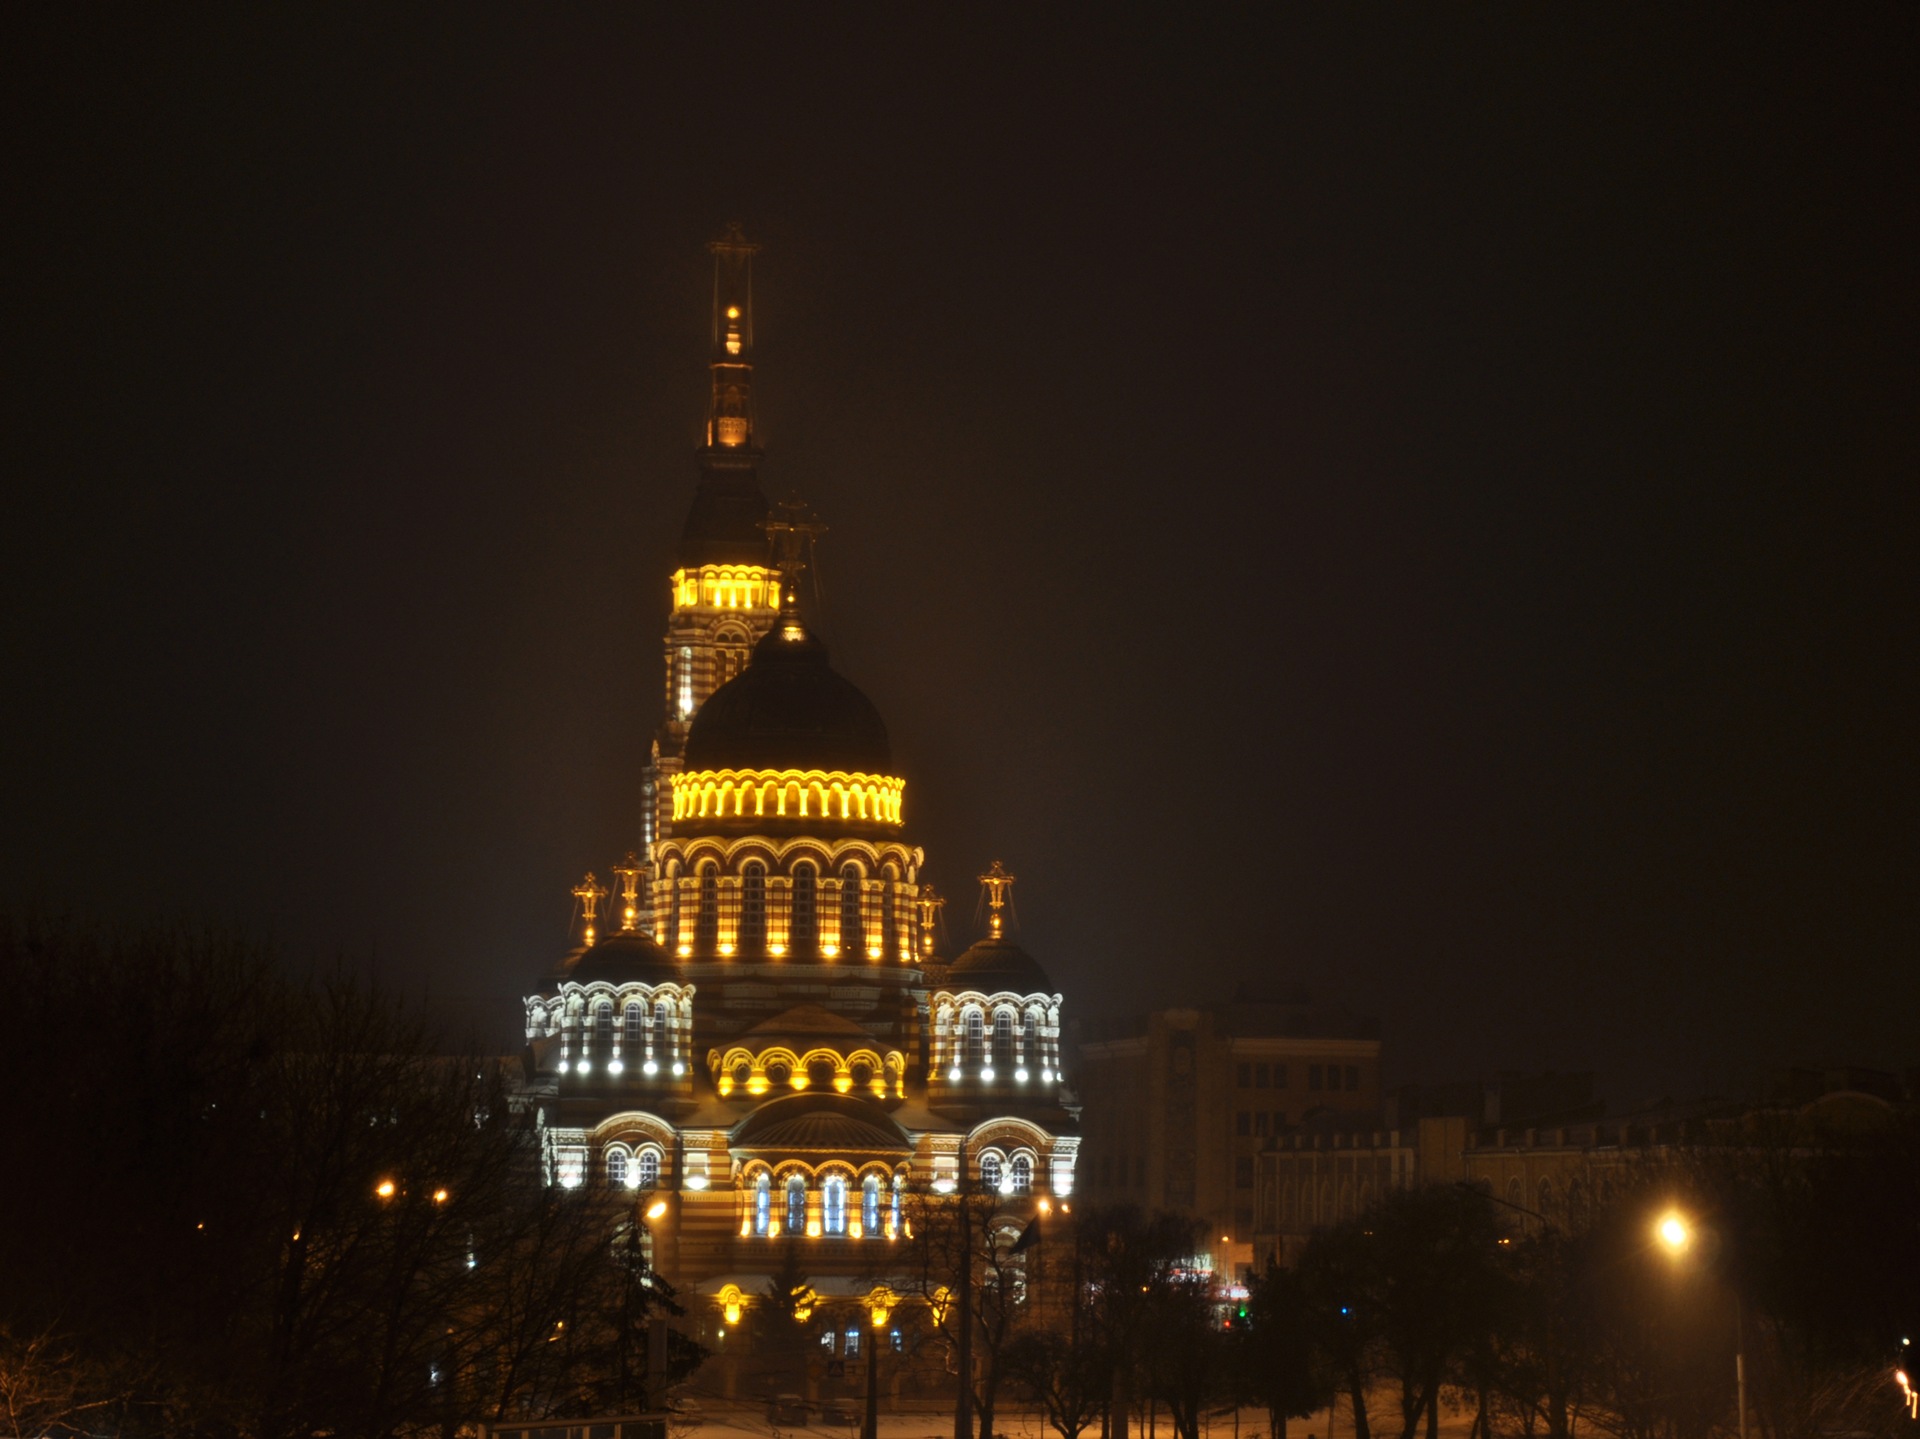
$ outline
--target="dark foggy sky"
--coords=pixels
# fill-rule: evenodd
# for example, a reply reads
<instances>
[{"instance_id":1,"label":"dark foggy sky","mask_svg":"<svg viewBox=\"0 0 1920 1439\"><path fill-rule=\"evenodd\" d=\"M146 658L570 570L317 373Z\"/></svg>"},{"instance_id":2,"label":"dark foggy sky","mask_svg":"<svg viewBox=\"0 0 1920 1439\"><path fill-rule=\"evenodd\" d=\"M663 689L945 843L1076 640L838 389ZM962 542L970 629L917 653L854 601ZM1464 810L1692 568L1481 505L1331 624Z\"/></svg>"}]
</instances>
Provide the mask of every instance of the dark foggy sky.
<instances>
[{"instance_id":1,"label":"dark foggy sky","mask_svg":"<svg viewBox=\"0 0 1920 1439\"><path fill-rule=\"evenodd\" d=\"M897 8L490 9L12 14L7 22L10 200L0 897L115 916L209 916L274 934L294 955L358 954L514 1036L515 996L565 946L570 884L633 844L644 749L659 715L666 571L692 488L705 385L706 239L737 218L756 240L763 479L817 505L834 661L885 714L956 941L972 936L973 876L997 856L1017 873L1022 935L1083 1015L1293 983L1385 1018L1390 1079L1515 1066L1595 1067L1616 1101L1738 1083L1788 1062L1914 1064L1915 848L1916 96L1920 11L1853 6L1779 13L1431 7L1115 18L1095 11L951 12L943 25Z\"/></svg>"}]
</instances>

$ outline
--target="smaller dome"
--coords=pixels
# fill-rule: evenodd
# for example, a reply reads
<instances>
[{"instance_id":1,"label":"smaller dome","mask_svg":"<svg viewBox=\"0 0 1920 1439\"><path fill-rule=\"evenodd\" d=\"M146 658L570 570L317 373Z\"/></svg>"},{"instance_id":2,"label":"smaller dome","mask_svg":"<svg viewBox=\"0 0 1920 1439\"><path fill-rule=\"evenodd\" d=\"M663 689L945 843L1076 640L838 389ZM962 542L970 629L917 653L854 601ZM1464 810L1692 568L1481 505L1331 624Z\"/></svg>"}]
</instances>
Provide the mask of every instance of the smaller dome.
<instances>
[{"instance_id":1,"label":"smaller dome","mask_svg":"<svg viewBox=\"0 0 1920 1439\"><path fill-rule=\"evenodd\" d=\"M817 1046L841 1048L861 1046L877 1049L882 1045L859 1025L814 1003L802 1003L757 1023L742 1034L740 1042L756 1047L782 1042L801 1050Z\"/></svg>"},{"instance_id":2,"label":"smaller dome","mask_svg":"<svg viewBox=\"0 0 1920 1439\"><path fill-rule=\"evenodd\" d=\"M988 939L977 942L951 963L947 970L949 988L978 990L985 993L1006 992L1020 995L1041 994L1052 995L1056 992L1050 979L1040 964L1020 947L1004 939Z\"/></svg>"},{"instance_id":3,"label":"smaller dome","mask_svg":"<svg viewBox=\"0 0 1920 1439\"><path fill-rule=\"evenodd\" d=\"M559 976L563 981L584 984L600 981L616 984L629 982L654 983L677 982L682 978L677 965L664 949L648 936L637 931L616 931L605 935L583 953Z\"/></svg>"},{"instance_id":4,"label":"smaller dome","mask_svg":"<svg viewBox=\"0 0 1920 1439\"><path fill-rule=\"evenodd\" d=\"M863 1153L909 1153L912 1146L904 1132L879 1106L863 1098L818 1092L774 1099L760 1106L737 1126L730 1138L732 1147L760 1151L851 1151Z\"/></svg>"}]
</instances>

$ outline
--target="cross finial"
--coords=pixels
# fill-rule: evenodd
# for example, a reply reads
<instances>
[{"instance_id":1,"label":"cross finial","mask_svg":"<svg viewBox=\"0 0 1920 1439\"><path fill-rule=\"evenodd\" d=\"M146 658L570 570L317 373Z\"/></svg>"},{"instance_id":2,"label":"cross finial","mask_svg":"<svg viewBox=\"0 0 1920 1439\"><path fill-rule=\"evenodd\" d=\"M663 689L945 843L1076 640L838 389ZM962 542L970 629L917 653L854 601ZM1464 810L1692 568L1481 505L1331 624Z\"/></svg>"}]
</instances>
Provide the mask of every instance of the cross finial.
<instances>
[{"instance_id":1,"label":"cross finial","mask_svg":"<svg viewBox=\"0 0 1920 1439\"><path fill-rule=\"evenodd\" d=\"M945 898L939 895L931 882L922 885L915 901L918 910L921 935L921 948L924 956L932 957L935 947L935 933L939 915L946 902Z\"/></svg>"},{"instance_id":2,"label":"cross finial","mask_svg":"<svg viewBox=\"0 0 1920 1439\"><path fill-rule=\"evenodd\" d=\"M1016 877L1006 871L1000 861L996 859L987 873L978 878L985 889L990 912L989 922L991 936L995 941L1003 938L1004 922L1003 910L1010 904L1008 896Z\"/></svg>"},{"instance_id":3,"label":"cross finial","mask_svg":"<svg viewBox=\"0 0 1920 1439\"><path fill-rule=\"evenodd\" d=\"M826 529L804 502L796 498L777 503L768 518L761 522L761 528L767 533L775 551L775 564L782 576L781 607L783 618L798 621L798 579L811 563L815 541Z\"/></svg>"},{"instance_id":4,"label":"cross finial","mask_svg":"<svg viewBox=\"0 0 1920 1439\"><path fill-rule=\"evenodd\" d=\"M598 905L608 892L599 884L594 874L590 870L581 883L573 889L572 894L581 902L585 923L584 934L585 944L590 947L594 944L597 933L596 925Z\"/></svg>"},{"instance_id":5,"label":"cross finial","mask_svg":"<svg viewBox=\"0 0 1920 1439\"><path fill-rule=\"evenodd\" d=\"M625 933L639 929L639 912L638 893L640 878L643 872L643 866L636 852L629 851L623 862L613 867L613 872L620 881L621 908L621 928Z\"/></svg>"}]
</instances>

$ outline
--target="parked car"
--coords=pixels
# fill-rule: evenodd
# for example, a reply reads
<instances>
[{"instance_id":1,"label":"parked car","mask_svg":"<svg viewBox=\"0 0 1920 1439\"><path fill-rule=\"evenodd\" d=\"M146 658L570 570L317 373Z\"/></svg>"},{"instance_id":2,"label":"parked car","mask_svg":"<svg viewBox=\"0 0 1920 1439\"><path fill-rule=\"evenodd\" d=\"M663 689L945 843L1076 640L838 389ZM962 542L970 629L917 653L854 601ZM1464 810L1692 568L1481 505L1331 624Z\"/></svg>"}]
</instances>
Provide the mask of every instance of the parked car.
<instances>
[{"instance_id":1,"label":"parked car","mask_svg":"<svg viewBox=\"0 0 1920 1439\"><path fill-rule=\"evenodd\" d=\"M856 1406L852 1401L844 1399L835 1399L824 1402L821 1411L821 1418L824 1423L845 1425L853 1425L862 1421Z\"/></svg>"},{"instance_id":2,"label":"parked car","mask_svg":"<svg viewBox=\"0 0 1920 1439\"><path fill-rule=\"evenodd\" d=\"M789 1426L807 1426L810 1422L809 1408L804 1396L789 1393L774 1396L768 1401L767 1419L770 1424Z\"/></svg>"}]
</instances>

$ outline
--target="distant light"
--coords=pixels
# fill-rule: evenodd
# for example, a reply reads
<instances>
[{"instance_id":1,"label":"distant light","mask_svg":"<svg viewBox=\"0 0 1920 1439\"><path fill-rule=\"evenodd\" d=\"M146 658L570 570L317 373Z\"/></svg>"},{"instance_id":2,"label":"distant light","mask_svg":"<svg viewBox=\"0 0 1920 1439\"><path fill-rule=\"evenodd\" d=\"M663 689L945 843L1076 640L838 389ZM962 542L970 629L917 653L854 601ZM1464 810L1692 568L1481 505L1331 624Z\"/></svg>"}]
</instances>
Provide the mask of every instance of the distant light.
<instances>
[{"instance_id":1,"label":"distant light","mask_svg":"<svg viewBox=\"0 0 1920 1439\"><path fill-rule=\"evenodd\" d=\"M589 1073L591 1066L588 1060L583 1058L576 1063L576 1072L583 1075Z\"/></svg>"},{"instance_id":2,"label":"distant light","mask_svg":"<svg viewBox=\"0 0 1920 1439\"><path fill-rule=\"evenodd\" d=\"M433 1196L434 1203L446 1203L449 1197L449 1191L443 1187L435 1190Z\"/></svg>"},{"instance_id":3,"label":"distant light","mask_svg":"<svg viewBox=\"0 0 1920 1439\"><path fill-rule=\"evenodd\" d=\"M657 1060L649 1059L642 1066L644 1073L650 1076L657 1074L658 1070Z\"/></svg>"},{"instance_id":4,"label":"distant light","mask_svg":"<svg viewBox=\"0 0 1920 1439\"><path fill-rule=\"evenodd\" d=\"M609 1062L607 1069L609 1074L616 1075L621 1074L624 1070L624 1065L622 1060L615 1058Z\"/></svg>"},{"instance_id":5,"label":"distant light","mask_svg":"<svg viewBox=\"0 0 1920 1439\"><path fill-rule=\"evenodd\" d=\"M995 1072L991 1066L984 1066L980 1072L980 1076L983 1081L992 1082L995 1077Z\"/></svg>"},{"instance_id":6,"label":"distant light","mask_svg":"<svg viewBox=\"0 0 1920 1439\"><path fill-rule=\"evenodd\" d=\"M1691 1230L1684 1217L1676 1211L1670 1211L1659 1220L1656 1231L1659 1240L1666 1248L1675 1253L1683 1252L1691 1242L1692 1235Z\"/></svg>"},{"instance_id":7,"label":"distant light","mask_svg":"<svg viewBox=\"0 0 1920 1439\"><path fill-rule=\"evenodd\" d=\"M378 1184L375 1191L380 1198L391 1198L396 1191L396 1184L390 1179L385 1179Z\"/></svg>"},{"instance_id":8,"label":"distant light","mask_svg":"<svg viewBox=\"0 0 1920 1439\"><path fill-rule=\"evenodd\" d=\"M646 1217L650 1220L657 1220L665 1214L668 1207L666 1200L660 1199L653 1204L646 1210Z\"/></svg>"},{"instance_id":9,"label":"distant light","mask_svg":"<svg viewBox=\"0 0 1920 1439\"><path fill-rule=\"evenodd\" d=\"M685 1066L683 1062L676 1060L672 1066L672 1073L676 1076L680 1076L684 1074L685 1070Z\"/></svg>"},{"instance_id":10,"label":"distant light","mask_svg":"<svg viewBox=\"0 0 1920 1439\"><path fill-rule=\"evenodd\" d=\"M1023 1066L1015 1070L1014 1077L1017 1082L1026 1083L1029 1077L1028 1072Z\"/></svg>"},{"instance_id":11,"label":"distant light","mask_svg":"<svg viewBox=\"0 0 1920 1439\"><path fill-rule=\"evenodd\" d=\"M685 1187L691 1190L700 1191L705 1190L708 1186L708 1177L704 1174L693 1174L688 1176L685 1181Z\"/></svg>"},{"instance_id":12,"label":"distant light","mask_svg":"<svg viewBox=\"0 0 1920 1439\"><path fill-rule=\"evenodd\" d=\"M949 1070L947 1078L951 1082L958 1082L962 1077L962 1072L959 1066L955 1065Z\"/></svg>"},{"instance_id":13,"label":"distant light","mask_svg":"<svg viewBox=\"0 0 1920 1439\"><path fill-rule=\"evenodd\" d=\"M1050 1068L1043 1068L1041 1072L1041 1079L1043 1083L1051 1083L1053 1079L1053 1075Z\"/></svg>"},{"instance_id":14,"label":"distant light","mask_svg":"<svg viewBox=\"0 0 1920 1439\"><path fill-rule=\"evenodd\" d=\"M726 313L727 318L732 319L739 319L741 312L737 306L728 306Z\"/></svg>"}]
</instances>

